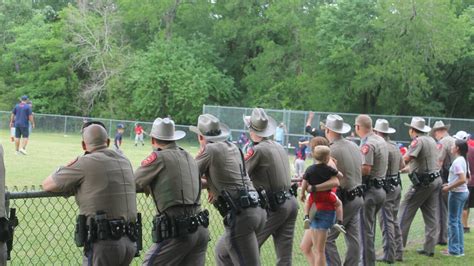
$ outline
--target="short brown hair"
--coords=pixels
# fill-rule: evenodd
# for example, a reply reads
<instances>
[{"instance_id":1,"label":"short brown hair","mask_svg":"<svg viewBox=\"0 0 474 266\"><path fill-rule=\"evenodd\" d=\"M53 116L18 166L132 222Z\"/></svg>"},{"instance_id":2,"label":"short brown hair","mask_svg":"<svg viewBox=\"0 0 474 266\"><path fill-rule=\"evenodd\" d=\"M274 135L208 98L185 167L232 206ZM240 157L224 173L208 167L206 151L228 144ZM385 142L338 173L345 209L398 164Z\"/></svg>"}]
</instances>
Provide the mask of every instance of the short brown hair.
<instances>
[{"instance_id":1,"label":"short brown hair","mask_svg":"<svg viewBox=\"0 0 474 266\"><path fill-rule=\"evenodd\" d=\"M359 115L358 115L356 119L356 124L357 124L361 127L363 127L367 129L372 129L372 118L371 120L370 116L363 114Z\"/></svg>"},{"instance_id":2,"label":"short brown hair","mask_svg":"<svg viewBox=\"0 0 474 266\"><path fill-rule=\"evenodd\" d=\"M313 151L313 158L318 161L324 163L328 163L330 158L330 149L328 146L320 145L318 146L316 146Z\"/></svg>"},{"instance_id":3,"label":"short brown hair","mask_svg":"<svg viewBox=\"0 0 474 266\"><path fill-rule=\"evenodd\" d=\"M313 138L310 141L310 147L312 152L316 146L320 146L321 145L325 146L329 146L329 142L326 138L318 136Z\"/></svg>"}]
</instances>

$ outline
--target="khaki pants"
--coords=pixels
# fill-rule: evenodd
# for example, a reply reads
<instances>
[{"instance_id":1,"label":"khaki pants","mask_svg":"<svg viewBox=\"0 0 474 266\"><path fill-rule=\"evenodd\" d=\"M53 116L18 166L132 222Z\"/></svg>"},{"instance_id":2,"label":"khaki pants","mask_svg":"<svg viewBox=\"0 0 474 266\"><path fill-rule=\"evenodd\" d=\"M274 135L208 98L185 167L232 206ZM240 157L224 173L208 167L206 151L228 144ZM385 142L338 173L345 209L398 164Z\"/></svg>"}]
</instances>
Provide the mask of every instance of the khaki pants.
<instances>
[{"instance_id":1,"label":"khaki pants","mask_svg":"<svg viewBox=\"0 0 474 266\"><path fill-rule=\"evenodd\" d=\"M225 226L225 232L218 241L215 248L216 265L222 266L239 265L249 265L256 266L261 265L259 248L257 238L257 234L264 228L266 219L266 211L258 206L257 208L251 208L243 209L241 213L238 216L231 212L230 224Z\"/></svg>"},{"instance_id":2,"label":"khaki pants","mask_svg":"<svg viewBox=\"0 0 474 266\"><path fill-rule=\"evenodd\" d=\"M359 265L360 257L360 247L361 249L360 240L360 210L363 205L363 200L360 196L351 201L343 203L343 211L344 215L343 224L347 233L345 234L346 250L344 265L348 266ZM326 246L326 254L328 265L342 265L340 257L337 249L336 242L335 242L340 233L338 230L331 230L328 235Z\"/></svg>"},{"instance_id":3,"label":"khaki pants","mask_svg":"<svg viewBox=\"0 0 474 266\"><path fill-rule=\"evenodd\" d=\"M429 186L416 188L416 190L412 185L409 190L405 195L400 207L400 228L402 232L403 242L404 247L406 246L408 238L409 229L418 209L421 209L425 225L425 234L424 251L428 253L434 253L434 249L437 242L439 227L438 222L439 195L439 191L441 187L441 178L436 178Z\"/></svg>"},{"instance_id":4,"label":"khaki pants","mask_svg":"<svg viewBox=\"0 0 474 266\"><path fill-rule=\"evenodd\" d=\"M205 263L206 252L209 240L209 233L208 229L201 226L199 226L196 232L187 235L180 238L173 238L165 240L159 243L154 243L146 254L142 265L190 265L203 266Z\"/></svg>"},{"instance_id":5,"label":"khaki pants","mask_svg":"<svg viewBox=\"0 0 474 266\"><path fill-rule=\"evenodd\" d=\"M91 251L87 252L83 259L83 265L94 266L102 265L106 265L129 266L136 252L136 244L130 240L127 236L125 236L118 240L108 240L100 241L93 243Z\"/></svg>"},{"instance_id":6,"label":"khaki pants","mask_svg":"<svg viewBox=\"0 0 474 266\"><path fill-rule=\"evenodd\" d=\"M281 204L275 212L268 211L267 218L264 229L257 234L259 249L269 237L272 236L277 258L277 265L292 265L292 252L295 224L298 212L298 204L296 198L292 197Z\"/></svg>"},{"instance_id":7,"label":"khaki pants","mask_svg":"<svg viewBox=\"0 0 474 266\"><path fill-rule=\"evenodd\" d=\"M401 198L401 188L399 184L393 191L387 193L386 200L379 213L380 226L381 228L383 239L383 250L384 252L383 259L389 261L393 262L396 260L403 260L403 242L399 225L398 216L399 207Z\"/></svg>"},{"instance_id":8,"label":"khaki pants","mask_svg":"<svg viewBox=\"0 0 474 266\"><path fill-rule=\"evenodd\" d=\"M370 266L375 266L376 257L375 256L375 237L376 221L377 213L382 207L385 201L386 197L386 191L382 188L378 188L372 187L364 194L364 205L361 211L361 232L362 246L363 248L362 253L363 265Z\"/></svg>"}]
</instances>

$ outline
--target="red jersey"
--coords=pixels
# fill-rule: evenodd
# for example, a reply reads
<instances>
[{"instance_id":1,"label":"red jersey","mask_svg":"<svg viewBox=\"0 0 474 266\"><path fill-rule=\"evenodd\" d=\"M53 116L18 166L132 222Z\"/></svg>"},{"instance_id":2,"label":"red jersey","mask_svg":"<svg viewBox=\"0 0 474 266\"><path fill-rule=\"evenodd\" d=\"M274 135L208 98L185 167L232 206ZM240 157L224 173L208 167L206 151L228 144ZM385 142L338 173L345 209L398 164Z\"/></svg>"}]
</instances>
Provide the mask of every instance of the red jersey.
<instances>
[{"instance_id":1,"label":"red jersey","mask_svg":"<svg viewBox=\"0 0 474 266\"><path fill-rule=\"evenodd\" d=\"M335 205L337 201L337 197L335 193L336 192L336 188L334 188L330 191L321 191L310 193L310 196L308 200L310 201L309 203L311 206L314 202L316 205L317 210L331 211L336 210Z\"/></svg>"},{"instance_id":2,"label":"red jersey","mask_svg":"<svg viewBox=\"0 0 474 266\"><path fill-rule=\"evenodd\" d=\"M137 126L134 128L135 134L139 135L143 133L143 128L141 126Z\"/></svg>"}]
</instances>

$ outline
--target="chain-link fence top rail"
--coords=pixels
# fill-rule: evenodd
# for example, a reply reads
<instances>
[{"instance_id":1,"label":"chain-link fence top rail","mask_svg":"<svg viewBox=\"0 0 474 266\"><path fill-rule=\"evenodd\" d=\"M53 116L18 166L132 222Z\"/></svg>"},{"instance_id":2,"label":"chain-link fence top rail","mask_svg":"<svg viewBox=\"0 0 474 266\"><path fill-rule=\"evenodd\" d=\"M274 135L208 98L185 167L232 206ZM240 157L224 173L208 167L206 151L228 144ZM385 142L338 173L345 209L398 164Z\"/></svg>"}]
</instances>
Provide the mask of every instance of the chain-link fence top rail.
<instances>
[{"instance_id":1,"label":"chain-link fence top rail","mask_svg":"<svg viewBox=\"0 0 474 266\"><path fill-rule=\"evenodd\" d=\"M41 191L41 187L32 187L21 188L15 187L7 188L7 206L15 209L20 223L15 230L13 246L10 265L79 265L82 260L82 249L75 246L73 237L78 209L73 197L65 198L62 193L53 193ZM152 244L151 237L152 217L157 214L153 201L142 193L137 193L137 209L142 214L143 230L143 250L139 258L134 258L132 265L141 265L145 254ZM207 193L204 189L201 198L202 207L210 211L210 223L209 227L210 239L206 255L206 265L215 265L214 250L218 239L223 234L224 228L221 217L215 208L207 202ZM303 224L303 207L301 203L294 233L293 252L293 265L308 265L299 247L304 233ZM419 245L423 242L424 232L424 225L419 213L411 225L409 240L409 245ZM272 239L270 237L262 247L260 251L262 265L276 265L276 256ZM344 237L340 236L337 241L339 253L343 258L347 250L344 241ZM381 233L377 227L375 247L379 250L381 249ZM404 175L403 180L404 184L408 184L408 178ZM404 186L405 191L410 186Z\"/></svg>"},{"instance_id":2,"label":"chain-link fence top rail","mask_svg":"<svg viewBox=\"0 0 474 266\"><path fill-rule=\"evenodd\" d=\"M283 122L287 129L286 142L296 146L299 138L309 136L305 131L306 122L308 117L309 111L280 110L270 109L265 109L267 114L271 116L279 123ZM203 105L203 113L213 114L232 129L234 140L238 139L241 132L247 132L242 117L245 115L250 115L253 108L234 107ZM391 127L398 131L391 135L392 140L406 144L411 141L408 132L408 128L404 123L410 123L412 116L377 115L370 115L374 123L377 119L382 118L388 120ZM461 129L470 133L474 132L474 120L468 119L433 117L424 116L427 125L432 126L437 120L441 120L446 124L451 124L449 132L454 134ZM319 128L319 122L325 120L328 114L335 114L328 112L316 112L311 126ZM358 114L344 113L336 113L343 117L344 121L350 125L354 132L354 122Z\"/></svg>"},{"instance_id":3,"label":"chain-link fence top rail","mask_svg":"<svg viewBox=\"0 0 474 266\"><path fill-rule=\"evenodd\" d=\"M150 122L125 120L119 120L99 118L84 117L59 115L41 114L34 113L35 127L34 132L45 132L62 134L67 135L77 135L79 134L86 118L89 121L93 120L102 122L107 128L110 137L112 141L116 133L117 124L123 124L125 127L123 137L133 139L135 138L135 133L134 128L136 123L139 123L147 134L151 131L153 121ZM9 129L9 124L11 112L7 111L0 111L0 129ZM186 132L186 136L183 140L186 142L196 141L196 135L189 131L189 126L185 125L176 125L176 130L181 130Z\"/></svg>"},{"instance_id":4,"label":"chain-link fence top rail","mask_svg":"<svg viewBox=\"0 0 474 266\"><path fill-rule=\"evenodd\" d=\"M146 133L150 132L153 122L122 120L118 120L98 118L42 114L34 114L36 125L34 131L43 132L59 133L66 135L74 135L79 134L85 119L100 121L106 126L112 139L115 136L117 124L122 124L125 126L124 137L132 139L135 137L134 128L136 123L140 123L144 129ZM297 146L298 139L301 137L310 137L305 131L305 126L309 111L280 110L270 109L266 109L267 113L275 119L278 123L283 122L287 130L285 144L291 143L292 146ZM247 132L243 120L243 116L252 114L252 108L203 105L203 113L209 113L214 115L231 128L232 136L232 140L237 141L242 132ZM410 123L412 117L408 116L371 115L374 122L379 118L383 118L388 120L391 127L395 128L397 132L391 136L393 140L407 144L411 141L408 134L408 127L403 123ZM472 133L474 132L474 120L468 119L433 117L424 117L428 125L432 126L436 120L441 120L446 124L451 124L450 133L454 135L457 131L462 130ZM0 111L0 129L8 129L11 112L7 111ZM189 126L185 125L176 125L176 129L184 131L187 133L183 141L196 141L196 135L189 131ZM331 113L325 112L315 112L315 116L312 122L312 127L319 127L319 122L325 120L326 116ZM345 122L351 125L352 131L357 114L343 113L337 113L343 117ZM197 119L199 114L195 114Z\"/></svg>"}]
</instances>

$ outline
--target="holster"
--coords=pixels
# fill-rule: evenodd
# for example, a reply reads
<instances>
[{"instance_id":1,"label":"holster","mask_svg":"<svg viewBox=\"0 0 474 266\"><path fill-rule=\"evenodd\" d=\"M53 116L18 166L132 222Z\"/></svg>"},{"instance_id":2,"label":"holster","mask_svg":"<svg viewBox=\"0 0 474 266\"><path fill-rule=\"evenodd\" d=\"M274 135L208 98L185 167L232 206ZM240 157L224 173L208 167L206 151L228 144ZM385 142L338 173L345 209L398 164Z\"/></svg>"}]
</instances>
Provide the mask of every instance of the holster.
<instances>
[{"instance_id":1,"label":"holster","mask_svg":"<svg viewBox=\"0 0 474 266\"><path fill-rule=\"evenodd\" d=\"M269 210L272 211L276 211L279 207L281 205L285 203L287 199L291 198L293 196L290 192L290 190L282 190L280 191L274 192L270 192L269 195Z\"/></svg>"},{"instance_id":2,"label":"holster","mask_svg":"<svg viewBox=\"0 0 474 266\"><path fill-rule=\"evenodd\" d=\"M76 220L76 225L75 229L74 236L75 243L77 247L84 247L85 244L87 239L87 233L86 216L84 215L78 215L77 219Z\"/></svg>"},{"instance_id":3,"label":"holster","mask_svg":"<svg viewBox=\"0 0 474 266\"><path fill-rule=\"evenodd\" d=\"M270 207L269 199L267 194L263 187L261 187L257 189L258 195L259 193L260 204L263 209L269 209Z\"/></svg>"},{"instance_id":4,"label":"holster","mask_svg":"<svg viewBox=\"0 0 474 266\"><path fill-rule=\"evenodd\" d=\"M420 179L417 173L415 172L411 172L413 173L409 173L408 176L414 187L418 187L422 184L421 183Z\"/></svg>"},{"instance_id":5,"label":"holster","mask_svg":"<svg viewBox=\"0 0 474 266\"><path fill-rule=\"evenodd\" d=\"M296 199L297 197L298 183L293 183L290 188L290 192Z\"/></svg>"},{"instance_id":6,"label":"holster","mask_svg":"<svg viewBox=\"0 0 474 266\"><path fill-rule=\"evenodd\" d=\"M158 215L153 218L152 237L153 244L154 243L159 243L167 239L171 238L171 228L169 218L165 215Z\"/></svg>"},{"instance_id":7,"label":"holster","mask_svg":"<svg viewBox=\"0 0 474 266\"><path fill-rule=\"evenodd\" d=\"M436 178L440 177L440 172L427 173L421 174L414 172L410 174L409 173L409 177L412 182L414 187L428 187Z\"/></svg>"},{"instance_id":8,"label":"holster","mask_svg":"<svg viewBox=\"0 0 474 266\"><path fill-rule=\"evenodd\" d=\"M4 242L8 241L11 237L11 233L9 229L9 220L5 217L1 217L0 220L0 242Z\"/></svg>"},{"instance_id":9,"label":"holster","mask_svg":"<svg viewBox=\"0 0 474 266\"><path fill-rule=\"evenodd\" d=\"M205 210L193 215L181 215L174 218L170 218L165 214L155 216L153 220L152 237L152 241L155 243L159 243L167 239L174 238L178 238L196 232L200 225L207 228L209 224L209 212Z\"/></svg>"}]
</instances>

